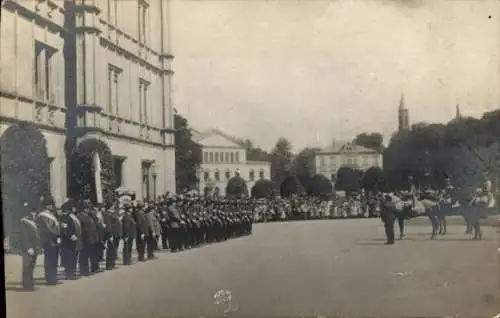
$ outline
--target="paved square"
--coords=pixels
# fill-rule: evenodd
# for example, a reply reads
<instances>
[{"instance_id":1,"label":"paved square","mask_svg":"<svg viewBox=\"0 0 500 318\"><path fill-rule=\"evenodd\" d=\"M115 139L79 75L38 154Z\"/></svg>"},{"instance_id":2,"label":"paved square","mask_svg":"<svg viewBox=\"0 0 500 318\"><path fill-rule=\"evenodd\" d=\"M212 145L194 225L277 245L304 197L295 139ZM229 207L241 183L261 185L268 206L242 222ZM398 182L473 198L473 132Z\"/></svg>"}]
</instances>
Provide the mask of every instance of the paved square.
<instances>
[{"instance_id":1,"label":"paved square","mask_svg":"<svg viewBox=\"0 0 500 318\"><path fill-rule=\"evenodd\" d=\"M7 291L7 316L19 318L107 317L134 318L138 317L221 316L223 309L214 305L213 294L222 289L231 291L234 310L229 317L322 315L355 317L452 316L457 314L461 317L492 317L500 311L500 280L498 248L498 230L491 227L484 227L485 241L472 241L465 233L462 225L449 225L449 235L430 242L428 234L430 229L425 219L415 221L407 227L408 237L392 246L385 246L382 223L376 219L360 220L314 221L262 224L255 225L253 235L176 254L158 253L159 259L99 274L93 277L67 282L55 287L42 286L34 293ZM16 264L6 263L7 271Z\"/></svg>"}]
</instances>

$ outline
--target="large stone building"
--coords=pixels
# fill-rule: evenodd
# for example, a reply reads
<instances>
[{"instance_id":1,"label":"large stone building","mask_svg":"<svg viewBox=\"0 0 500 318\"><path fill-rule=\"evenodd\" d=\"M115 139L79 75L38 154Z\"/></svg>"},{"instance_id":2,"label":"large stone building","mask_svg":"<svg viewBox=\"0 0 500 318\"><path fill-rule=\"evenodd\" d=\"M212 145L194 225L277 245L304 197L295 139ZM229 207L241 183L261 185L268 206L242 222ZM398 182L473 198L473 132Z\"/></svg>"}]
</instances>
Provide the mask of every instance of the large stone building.
<instances>
[{"instance_id":1,"label":"large stone building","mask_svg":"<svg viewBox=\"0 0 500 318\"><path fill-rule=\"evenodd\" d=\"M335 179L337 172L341 167L348 167L358 169L365 171L372 167L383 167L383 157L381 153L349 142L344 143L336 142L332 142L332 144L318 152L315 157L316 172L326 177L331 180Z\"/></svg>"},{"instance_id":2,"label":"large stone building","mask_svg":"<svg viewBox=\"0 0 500 318\"><path fill-rule=\"evenodd\" d=\"M37 140L46 146L50 192L58 205L68 197L83 195L73 183L82 185L85 181L81 175L92 175L87 171L75 171L75 167L70 166L71 158L86 151L87 158L97 151L100 155L109 180L103 181L128 188L136 192L139 198L147 199L167 191L175 192L175 155L171 98L172 56L169 50L169 0L116 0L74 1L52 0L15 1L5 0L2 4L1 42L0 129L2 145L2 157L26 159L22 171L30 170L27 157L39 155L29 148L30 141ZM10 180L21 180L20 171L16 171L2 160L3 178L10 176ZM11 200L19 201L18 194L3 194ZM80 165L81 169L89 170L89 165ZM22 191L30 192L29 186ZM80 178L79 182L69 181Z\"/></svg>"},{"instance_id":3,"label":"large stone building","mask_svg":"<svg viewBox=\"0 0 500 318\"><path fill-rule=\"evenodd\" d=\"M263 161L249 161L246 157L246 149L237 143L235 138L223 132L219 129L213 129L205 132L193 131L193 139L202 146L202 151L203 155L202 159L200 181L199 189L201 193L211 192L224 196L227 182L239 172L241 177L246 181L249 193L255 182L261 179L270 179L270 163Z\"/></svg>"}]
</instances>

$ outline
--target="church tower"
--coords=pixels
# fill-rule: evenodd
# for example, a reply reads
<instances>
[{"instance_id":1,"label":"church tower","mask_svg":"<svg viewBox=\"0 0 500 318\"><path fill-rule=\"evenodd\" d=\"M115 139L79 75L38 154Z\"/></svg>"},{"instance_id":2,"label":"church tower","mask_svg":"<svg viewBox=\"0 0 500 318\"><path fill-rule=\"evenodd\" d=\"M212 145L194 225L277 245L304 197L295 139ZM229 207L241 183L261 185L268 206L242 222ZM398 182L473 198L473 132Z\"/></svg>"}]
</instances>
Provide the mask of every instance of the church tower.
<instances>
[{"instance_id":1,"label":"church tower","mask_svg":"<svg viewBox=\"0 0 500 318\"><path fill-rule=\"evenodd\" d=\"M462 117L459 106L457 103L456 108L456 114L455 119L457 120L461 120L462 118Z\"/></svg>"},{"instance_id":2,"label":"church tower","mask_svg":"<svg viewBox=\"0 0 500 318\"><path fill-rule=\"evenodd\" d=\"M406 131L410 130L409 121L409 111L406 107L404 101L404 95L402 92L398 111L398 127L399 131Z\"/></svg>"}]
</instances>

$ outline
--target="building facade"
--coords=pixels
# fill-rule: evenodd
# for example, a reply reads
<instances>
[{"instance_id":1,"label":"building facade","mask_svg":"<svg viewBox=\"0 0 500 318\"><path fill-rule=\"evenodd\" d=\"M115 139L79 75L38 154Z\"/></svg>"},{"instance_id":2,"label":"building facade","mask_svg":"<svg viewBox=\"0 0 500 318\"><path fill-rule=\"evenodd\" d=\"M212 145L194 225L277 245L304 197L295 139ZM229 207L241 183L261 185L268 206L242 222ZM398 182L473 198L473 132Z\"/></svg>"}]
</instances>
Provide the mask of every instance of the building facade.
<instances>
[{"instance_id":1,"label":"building facade","mask_svg":"<svg viewBox=\"0 0 500 318\"><path fill-rule=\"evenodd\" d=\"M323 149L316 154L315 159L316 172L326 177L330 180L335 180L338 170L342 167L348 167L365 171L372 167L383 167L383 158L382 154L374 150L370 149L351 143L341 143L335 142L328 147Z\"/></svg>"},{"instance_id":2,"label":"building facade","mask_svg":"<svg viewBox=\"0 0 500 318\"><path fill-rule=\"evenodd\" d=\"M13 1L5 0L1 6L2 16L0 50L0 104L0 131L2 142L2 157L6 148L18 151L13 156L24 157L31 154L29 149L17 149L12 144L21 142L11 136L21 136L20 131L29 131L27 139L39 139L45 144L49 165L50 191L57 205L72 195L69 185L72 172L70 167L71 155L85 142L93 139L104 145L111 154L113 182L136 192L139 199L147 199L167 191L175 192L175 152L173 132L173 112L171 100L172 59L169 42L169 0L101 0L89 1L39 0ZM9 171L7 164L2 166L4 175L11 174L11 179L21 178L18 171Z\"/></svg>"},{"instance_id":3,"label":"building facade","mask_svg":"<svg viewBox=\"0 0 500 318\"><path fill-rule=\"evenodd\" d=\"M249 192L255 183L261 179L270 179L270 163L261 161L248 161L246 157L246 150L234 140L236 139L230 136L218 129L213 129L202 133L196 132L193 133L193 139L202 146L202 160L199 190L201 194L209 191L224 196L227 182L238 173L246 181Z\"/></svg>"}]
</instances>

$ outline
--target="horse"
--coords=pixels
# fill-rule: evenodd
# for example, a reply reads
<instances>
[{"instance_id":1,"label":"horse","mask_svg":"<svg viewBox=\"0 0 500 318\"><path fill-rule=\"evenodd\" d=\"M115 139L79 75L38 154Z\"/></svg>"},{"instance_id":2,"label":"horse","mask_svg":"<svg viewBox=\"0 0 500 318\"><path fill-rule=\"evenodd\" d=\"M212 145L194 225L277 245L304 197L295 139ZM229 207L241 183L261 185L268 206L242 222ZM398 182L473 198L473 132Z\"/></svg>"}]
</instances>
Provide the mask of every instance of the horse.
<instances>
[{"instance_id":1,"label":"horse","mask_svg":"<svg viewBox=\"0 0 500 318\"><path fill-rule=\"evenodd\" d=\"M446 233L446 221L440 208L441 197L427 194L424 194L419 197L414 194L399 194L401 195L390 194L393 204L393 206L400 231L399 239L401 240L404 236L404 222L405 220L422 216L427 216L431 222L432 228L432 232L431 239L435 239L438 234L445 235Z\"/></svg>"},{"instance_id":2,"label":"horse","mask_svg":"<svg viewBox=\"0 0 500 318\"><path fill-rule=\"evenodd\" d=\"M482 217L487 217L488 211L494 209L496 206L496 202L494 196L490 193L485 194L480 191L477 191L475 196L469 202L462 212L464 218L466 222L466 234L473 234L473 239L482 239L482 234L480 221Z\"/></svg>"}]
</instances>

